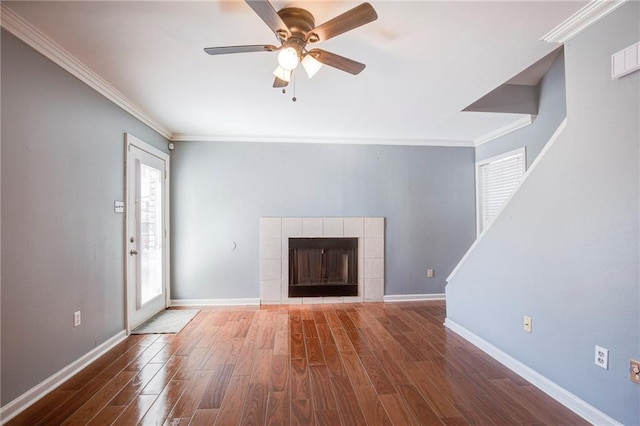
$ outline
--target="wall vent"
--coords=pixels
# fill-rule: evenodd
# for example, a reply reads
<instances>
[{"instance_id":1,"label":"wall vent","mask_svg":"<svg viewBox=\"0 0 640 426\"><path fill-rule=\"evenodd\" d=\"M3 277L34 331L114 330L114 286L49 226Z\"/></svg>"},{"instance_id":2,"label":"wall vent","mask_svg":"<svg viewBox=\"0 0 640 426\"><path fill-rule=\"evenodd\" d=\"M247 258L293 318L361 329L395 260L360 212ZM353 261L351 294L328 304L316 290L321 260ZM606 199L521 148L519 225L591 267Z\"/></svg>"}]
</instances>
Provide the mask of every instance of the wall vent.
<instances>
[{"instance_id":1,"label":"wall vent","mask_svg":"<svg viewBox=\"0 0 640 426\"><path fill-rule=\"evenodd\" d=\"M640 69L640 41L612 55L612 79L616 79Z\"/></svg>"}]
</instances>

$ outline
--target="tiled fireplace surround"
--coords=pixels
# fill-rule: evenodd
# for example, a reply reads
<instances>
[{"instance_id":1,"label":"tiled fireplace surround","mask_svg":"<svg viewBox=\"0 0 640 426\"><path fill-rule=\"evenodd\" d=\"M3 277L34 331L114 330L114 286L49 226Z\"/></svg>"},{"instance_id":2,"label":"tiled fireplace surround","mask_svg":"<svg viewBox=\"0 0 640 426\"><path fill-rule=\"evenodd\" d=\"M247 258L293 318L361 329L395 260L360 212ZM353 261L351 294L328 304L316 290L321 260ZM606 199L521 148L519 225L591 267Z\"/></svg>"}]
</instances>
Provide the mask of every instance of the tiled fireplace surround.
<instances>
[{"instance_id":1,"label":"tiled fireplace surround","mask_svg":"<svg viewBox=\"0 0 640 426\"><path fill-rule=\"evenodd\" d=\"M260 221L260 299L262 304L293 304L326 303L383 302L384 294L385 236L384 217L262 217ZM358 237L358 296L332 297L308 297L288 298L288 240L291 237Z\"/></svg>"}]
</instances>

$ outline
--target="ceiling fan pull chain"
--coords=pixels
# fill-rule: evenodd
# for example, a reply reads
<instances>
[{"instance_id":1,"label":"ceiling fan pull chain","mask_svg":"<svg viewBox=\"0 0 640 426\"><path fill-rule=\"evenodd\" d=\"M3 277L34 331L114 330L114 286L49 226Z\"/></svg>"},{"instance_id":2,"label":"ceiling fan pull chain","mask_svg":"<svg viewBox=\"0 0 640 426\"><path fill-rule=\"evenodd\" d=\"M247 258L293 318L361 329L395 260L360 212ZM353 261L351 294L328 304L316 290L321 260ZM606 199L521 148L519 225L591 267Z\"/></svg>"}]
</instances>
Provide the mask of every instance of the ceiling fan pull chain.
<instances>
[{"instance_id":1,"label":"ceiling fan pull chain","mask_svg":"<svg viewBox=\"0 0 640 426\"><path fill-rule=\"evenodd\" d=\"M297 101L296 94L296 78L295 73L293 76L292 74L293 82L293 94L292 101L295 102Z\"/></svg>"}]
</instances>

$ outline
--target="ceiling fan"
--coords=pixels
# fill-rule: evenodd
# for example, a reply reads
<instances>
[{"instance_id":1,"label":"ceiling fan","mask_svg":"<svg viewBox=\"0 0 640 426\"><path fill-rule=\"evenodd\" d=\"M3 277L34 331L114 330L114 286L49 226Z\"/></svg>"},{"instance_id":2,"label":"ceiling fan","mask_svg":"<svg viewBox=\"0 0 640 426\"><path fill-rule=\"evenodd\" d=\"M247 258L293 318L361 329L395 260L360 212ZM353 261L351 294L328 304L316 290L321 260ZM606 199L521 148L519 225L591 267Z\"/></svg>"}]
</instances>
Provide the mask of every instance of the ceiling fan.
<instances>
[{"instance_id":1,"label":"ceiling fan","mask_svg":"<svg viewBox=\"0 0 640 426\"><path fill-rule=\"evenodd\" d=\"M281 46L267 44L263 45L249 45L214 47L204 48L205 52L211 55L252 52L265 52L279 51L278 58L279 65L273 73L276 77L272 87L283 87L287 86L296 67L300 62L310 79L324 64L355 75L358 74L365 68L365 64L353 60L318 48L309 49L308 45L324 41L373 21L377 19L377 14L372 6L365 2L330 20L316 27L313 15L305 9L294 7L286 7L276 11L268 0L245 0L257 15L266 23L276 36Z\"/></svg>"}]
</instances>

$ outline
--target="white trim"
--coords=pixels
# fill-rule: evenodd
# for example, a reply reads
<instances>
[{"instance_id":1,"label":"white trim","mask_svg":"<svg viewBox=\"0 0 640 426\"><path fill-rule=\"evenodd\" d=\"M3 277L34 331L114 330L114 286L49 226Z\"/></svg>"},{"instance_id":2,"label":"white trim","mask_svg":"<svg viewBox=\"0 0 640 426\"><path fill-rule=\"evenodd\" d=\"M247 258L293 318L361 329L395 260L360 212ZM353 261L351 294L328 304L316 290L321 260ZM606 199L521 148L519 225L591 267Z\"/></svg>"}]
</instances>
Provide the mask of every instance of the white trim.
<instances>
[{"instance_id":1,"label":"white trim","mask_svg":"<svg viewBox=\"0 0 640 426\"><path fill-rule=\"evenodd\" d=\"M563 43L608 14L626 2L626 0L593 0L553 29L543 36L540 40L553 43Z\"/></svg>"},{"instance_id":2,"label":"white trim","mask_svg":"<svg viewBox=\"0 0 640 426\"><path fill-rule=\"evenodd\" d=\"M513 192L516 193L539 163L560 135L567 125L567 118L565 118L560 124L541 151L526 171L522 179L520 187ZM489 224L477 238L449 275L446 280L448 282L452 279L474 250L487 232L495 222L495 220L490 224ZM505 206L509 203L508 199ZM512 198L514 194L511 195Z\"/></svg>"},{"instance_id":3,"label":"white trim","mask_svg":"<svg viewBox=\"0 0 640 426\"><path fill-rule=\"evenodd\" d=\"M1 4L1 26L43 55L129 113L165 137L170 139L172 132L151 117L123 94L66 50L4 4Z\"/></svg>"},{"instance_id":4,"label":"white trim","mask_svg":"<svg viewBox=\"0 0 640 426\"><path fill-rule=\"evenodd\" d=\"M179 306L181 307L190 306L260 306L260 298L242 298L240 299L175 299L171 300L171 306Z\"/></svg>"},{"instance_id":5,"label":"white trim","mask_svg":"<svg viewBox=\"0 0 640 426\"><path fill-rule=\"evenodd\" d=\"M4 406L0 410L0 424L4 424L22 412L86 367L128 337L125 329L118 333L76 360L52 375L29 390Z\"/></svg>"},{"instance_id":6,"label":"white trim","mask_svg":"<svg viewBox=\"0 0 640 426\"><path fill-rule=\"evenodd\" d=\"M205 142L245 142L268 143L298 143L321 144L341 144L364 145L383 145L406 146L433 146L456 147L474 147L473 142L465 140L434 140L412 139L362 139L356 138L290 137L280 136L276 137L266 136L217 136L197 135L173 134L170 140L173 142L194 141Z\"/></svg>"},{"instance_id":7,"label":"white trim","mask_svg":"<svg viewBox=\"0 0 640 426\"><path fill-rule=\"evenodd\" d=\"M439 294L419 294L397 295L386 295L382 298L384 302L401 302L418 301L441 300L445 300L445 293L441 293Z\"/></svg>"},{"instance_id":8,"label":"white trim","mask_svg":"<svg viewBox=\"0 0 640 426\"><path fill-rule=\"evenodd\" d=\"M164 291L165 299L163 304L165 308L170 307L170 263L171 265L170 221L170 155L158 149L129 133L125 133L125 186L124 190L125 196L124 256L125 286L125 313L127 332L130 333L132 326L129 316L129 293L128 289L129 281L129 259L128 252L130 246L128 242L129 236L129 217L130 213L129 196L129 177L128 173L129 169L130 147L133 146L161 160L164 164L164 189L162 194L164 207L163 212L164 243L163 247L164 263L163 261L164 284L165 286Z\"/></svg>"},{"instance_id":9,"label":"white trim","mask_svg":"<svg viewBox=\"0 0 640 426\"><path fill-rule=\"evenodd\" d=\"M515 121L486 134L477 138L473 142L474 146L477 147L481 145L506 135L529 125L532 124L535 119L535 115L528 114Z\"/></svg>"},{"instance_id":10,"label":"white trim","mask_svg":"<svg viewBox=\"0 0 640 426\"><path fill-rule=\"evenodd\" d=\"M575 413L594 425L612 425L621 426L623 425L557 384L483 339L450 319L446 317L444 325L477 347L508 368L528 381L542 391Z\"/></svg>"},{"instance_id":11,"label":"white trim","mask_svg":"<svg viewBox=\"0 0 640 426\"><path fill-rule=\"evenodd\" d=\"M500 160L504 158L520 154L526 155L526 147L522 146L522 147L517 148L482 160L476 161L475 165L478 167Z\"/></svg>"},{"instance_id":12,"label":"white trim","mask_svg":"<svg viewBox=\"0 0 640 426\"><path fill-rule=\"evenodd\" d=\"M145 142L133 135L129 133L125 133L125 139L128 145L132 145L144 151L165 161L170 161L170 156L166 153Z\"/></svg>"}]
</instances>

